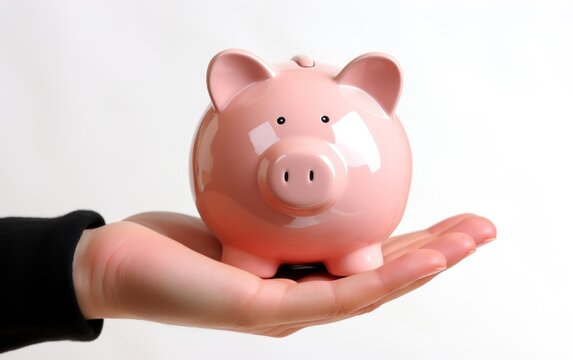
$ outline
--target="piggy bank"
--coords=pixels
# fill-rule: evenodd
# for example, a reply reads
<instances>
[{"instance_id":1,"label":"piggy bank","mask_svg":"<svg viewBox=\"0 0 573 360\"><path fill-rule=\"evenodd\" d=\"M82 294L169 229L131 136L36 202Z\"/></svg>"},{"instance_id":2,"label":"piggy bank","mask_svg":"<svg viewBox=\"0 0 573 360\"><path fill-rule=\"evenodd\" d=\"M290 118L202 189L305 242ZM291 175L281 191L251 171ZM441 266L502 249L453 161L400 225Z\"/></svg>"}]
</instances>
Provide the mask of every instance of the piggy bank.
<instances>
[{"instance_id":1,"label":"piggy bank","mask_svg":"<svg viewBox=\"0 0 573 360\"><path fill-rule=\"evenodd\" d=\"M265 278L273 277L281 264L298 265L321 262L332 275L345 276L379 267L383 264L381 241L389 236L400 221L406 204L411 178L411 155L406 135L395 111L401 90L402 79L399 67L391 57L380 53L370 53L355 58L342 69L319 63L306 56L299 55L282 64L271 65L251 53L240 50L226 50L216 55L209 64L207 75L208 90L212 102L199 125L191 152L190 169L196 205L203 220L222 244L222 261Z\"/></svg>"}]
</instances>

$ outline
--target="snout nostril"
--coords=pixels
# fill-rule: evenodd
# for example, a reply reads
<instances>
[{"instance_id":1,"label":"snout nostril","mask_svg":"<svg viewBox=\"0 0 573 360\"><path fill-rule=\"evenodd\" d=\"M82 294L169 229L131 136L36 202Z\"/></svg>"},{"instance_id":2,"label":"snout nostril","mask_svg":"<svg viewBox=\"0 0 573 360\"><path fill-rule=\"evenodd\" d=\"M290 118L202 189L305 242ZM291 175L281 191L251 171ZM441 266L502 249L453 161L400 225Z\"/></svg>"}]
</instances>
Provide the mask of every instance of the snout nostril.
<instances>
[{"instance_id":1,"label":"snout nostril","mask_svg":"<svg viewBox=\"0 0 573 360\"><path fill-rule=\"evenodd\" d=\"M314 179L314 174L313 170L310 170L309 175L310 182L311 181L315 180Z\"/></svg>"},{"instance_id":2,"label":"snout nostril","mask_svg":"<svg viewBox=\"0 0 573 360\"><path fill-rule=\"evenodd\" d=\"M284 174L284 178L285 182L288 182L289 176L288 171L285 171Z\"/></svg>"}]
</instances>

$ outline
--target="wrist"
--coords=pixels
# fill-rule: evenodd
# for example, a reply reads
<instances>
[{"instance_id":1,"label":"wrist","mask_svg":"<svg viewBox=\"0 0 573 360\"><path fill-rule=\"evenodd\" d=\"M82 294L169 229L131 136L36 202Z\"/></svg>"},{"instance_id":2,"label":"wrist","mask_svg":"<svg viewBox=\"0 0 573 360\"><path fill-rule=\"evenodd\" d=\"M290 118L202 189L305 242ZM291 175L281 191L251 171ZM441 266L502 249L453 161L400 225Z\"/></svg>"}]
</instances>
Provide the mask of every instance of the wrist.
<instances>
[{"instance_id":1,"label":"wrist","mask_svg":"<svg viewBox=\"0 0 573 360\"><path fill-rule=\"evenodd\" d=\"M89 259L87 255L89 246L94 234L98 230L92 229L84 230L77 244L74 255L72 266L72 277L77 303L84 318L88 320L102 318L97 313L94 304L92 290L92 281L91 270L92 268L89 263Z\"/></svg>"}]
</instances>

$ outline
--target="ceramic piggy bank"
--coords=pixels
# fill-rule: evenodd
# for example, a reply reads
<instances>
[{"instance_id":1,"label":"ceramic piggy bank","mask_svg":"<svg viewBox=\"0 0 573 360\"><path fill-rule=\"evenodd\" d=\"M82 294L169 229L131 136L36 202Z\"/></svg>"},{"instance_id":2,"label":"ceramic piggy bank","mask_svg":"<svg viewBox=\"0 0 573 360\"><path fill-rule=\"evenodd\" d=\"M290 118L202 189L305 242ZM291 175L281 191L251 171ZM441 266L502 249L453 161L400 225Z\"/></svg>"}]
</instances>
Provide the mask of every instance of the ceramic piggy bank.
<instances>
[{"instance_id":1,"label":"ceramic piggy bank","mask_svg":"<svg viewBox=\"0 0 573 360\"><path fill-rule=\"evenodd\" d=\"M213 57L208 69L207 83L212 105L207 110L197 131L191 157L191 174L197 208L202 218L223 245L222 261L265 278L272 277L281 264L323 263L331 274L344 276L377 268L383 264L381 241L389 236L401 219L407 199L411 177L411 155L406 135L395 111L401 90L402 79L399 67L391 57L380 53L365 54L354 59L341 70L315 61L307 56L296 56L285 64L271 65L251 53L240 50L226 50Z\"/></svg>"}]
</instances>

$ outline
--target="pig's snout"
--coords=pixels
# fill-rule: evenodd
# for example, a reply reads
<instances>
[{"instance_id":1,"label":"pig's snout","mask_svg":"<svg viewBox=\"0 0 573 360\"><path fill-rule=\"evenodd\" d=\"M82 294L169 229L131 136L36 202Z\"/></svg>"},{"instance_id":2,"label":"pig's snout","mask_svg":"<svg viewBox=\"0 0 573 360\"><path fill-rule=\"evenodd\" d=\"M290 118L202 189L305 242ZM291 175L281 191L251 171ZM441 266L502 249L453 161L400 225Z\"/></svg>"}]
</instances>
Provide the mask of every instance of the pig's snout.
<instances>
[{"instance_id":1,"label":"pig's snout","mask_svg":"<svg viewBox=\"0 0 573 360\"><path fill-rule=\"evenodd\" d=\"M279 211L294 215L311 215L321 212L336 202L344 188L346 177L346 168L340 157L331 148L326 142L317 139L289 139L282 140L272 146L263 155L259 168L259 186L262 195L269 205Z\"/></svg>"},{"instance_id":2,"label":"pig's snout","mask_svg":"<svg viewBox=\"0 0 573 360\"><path fill-rule=\"evenodd\" d=\"M320 205L327 201L331 197L335 178L334 169L330 159L313 154L286 154L281 156L269 165L267 179L270 189L276 197L286 204L296 208L312 208Z\"/></svg>"}]
</instances>

